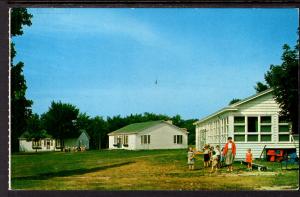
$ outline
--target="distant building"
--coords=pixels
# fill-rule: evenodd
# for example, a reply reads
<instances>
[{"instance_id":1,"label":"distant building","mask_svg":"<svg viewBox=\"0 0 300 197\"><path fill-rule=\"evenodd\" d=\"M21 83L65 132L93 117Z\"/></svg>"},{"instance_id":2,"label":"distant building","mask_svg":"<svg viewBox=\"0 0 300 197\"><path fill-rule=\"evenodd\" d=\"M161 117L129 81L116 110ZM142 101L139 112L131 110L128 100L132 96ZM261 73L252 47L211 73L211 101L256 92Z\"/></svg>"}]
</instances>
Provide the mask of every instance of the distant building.
<instances>
[{"instance_id":1,"label":"distant building","mask_svg":"<svg viewBox=\"0 0 300 197\"><path fill-rule=\"evenodd\" d=\"M148 122L136 123L128 125L113 132L109 133L109 149L126 149L130 150L153 149L178 149L187 148L188 144L188 139L186 130L173 125L171 121L150 121Z\"/></svg>"},{"instance_id":2,"label":"distant building","mask_svg":"<svg viewBox=\"0 0 300 197\"><path fill-rule=\"evenodd\" d=\"M288 152L296 152L299 157L299 140L298 135L291 135L291 124L282 119L279 115L280 107L273 98L272 89L267 90L228 106L194 123L196 126L196 149L201 150L206 143L214 146L219 145L224 146L227 141L227 137L232 137L237 146L237 151L236 158L244 158L248 148L251 148L255 158L259 158L263 149L270 150L282 149Z\"/></svg>"},{"instance_id":3,"label":"distant building","mask_svg":"<svg viewBox=\"0 0 300 197\"><path fill-rule=\"evenodd\" d=\"M32 152L39 151L37 152L46 151L60 151L61 147L60 140L56 139L54 139L51 135L47 135L45 138L38 140L31 140L27 138L28 134L29 133L25 132L19 137L19 151L22 152ZM84 147L89 150L89 140L90 138L86 131L82 130L80 135L76 138L72 138L66 139L63 142L62 146L65 147Z\"/></svg>"}]
</instances>

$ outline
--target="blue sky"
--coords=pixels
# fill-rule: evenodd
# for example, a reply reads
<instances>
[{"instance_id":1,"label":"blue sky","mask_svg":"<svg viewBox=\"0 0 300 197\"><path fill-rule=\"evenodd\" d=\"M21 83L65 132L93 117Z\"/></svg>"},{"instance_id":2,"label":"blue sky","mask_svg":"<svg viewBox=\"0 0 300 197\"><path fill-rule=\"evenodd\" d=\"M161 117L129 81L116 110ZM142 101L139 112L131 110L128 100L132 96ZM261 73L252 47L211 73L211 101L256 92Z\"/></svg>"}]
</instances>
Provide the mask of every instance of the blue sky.
<instances>
[{"instance_id":1,"label":"blue sky","mask_svg":"<svg viewBox=\"0 0 300 197\"><path fill-rule=\"evenodd\" d=\"M12 39L16 43L17 55L15 62L22 60L25 64L24 72L27 83L27 98L34 100L33 111L39 114L47 111L52 100L75 104L80 110L91 116L99 115L104 117L118 115L125 116L130 114L149 112L165 114L172 116L178 114L186 119L203 117L227 105L232 98L245 98L255 93L254 86L257 81L263 81L264 74L269 68L270 64L281 64L282 44L295 45L297 39L298 9L161 9L131 9L127 8L117 9L108 8L94 9L33 8L28 11L33 14L32 26L24 28L24 35Z\"/></svg>"}]
</instances>

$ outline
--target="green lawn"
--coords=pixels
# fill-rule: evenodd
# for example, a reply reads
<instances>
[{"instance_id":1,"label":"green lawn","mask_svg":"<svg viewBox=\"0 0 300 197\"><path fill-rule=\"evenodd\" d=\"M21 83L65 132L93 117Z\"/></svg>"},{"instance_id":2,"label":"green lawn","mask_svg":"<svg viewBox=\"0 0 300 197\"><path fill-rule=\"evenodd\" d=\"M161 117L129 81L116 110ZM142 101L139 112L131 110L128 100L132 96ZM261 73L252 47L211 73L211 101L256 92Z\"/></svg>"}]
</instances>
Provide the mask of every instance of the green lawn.
<instances>
[{"instance_id":1,"label":"green lawn","mask_svg":"<svg viewBox=\"0 0 300 197\"><path fill-rule=\"evenodd\" d=\"M13 189L48 190L245 190L296 189L298 185L298 170L281 170L279 163L274 163L259 161L269 167L268 172L257 172L259 171L248 172L245 166L236 161L233 173L227 173L225 168L216 173L209 173L210 169L203 169L202 158L198 157L195 171L189 171L186 162L186 150L162 150L134 151L116 150L112 151L106 150L101 151L94 151L67 153L61 152L18 154L12 154L12 178L11 183Z\"/></svg>"}]
</instances>

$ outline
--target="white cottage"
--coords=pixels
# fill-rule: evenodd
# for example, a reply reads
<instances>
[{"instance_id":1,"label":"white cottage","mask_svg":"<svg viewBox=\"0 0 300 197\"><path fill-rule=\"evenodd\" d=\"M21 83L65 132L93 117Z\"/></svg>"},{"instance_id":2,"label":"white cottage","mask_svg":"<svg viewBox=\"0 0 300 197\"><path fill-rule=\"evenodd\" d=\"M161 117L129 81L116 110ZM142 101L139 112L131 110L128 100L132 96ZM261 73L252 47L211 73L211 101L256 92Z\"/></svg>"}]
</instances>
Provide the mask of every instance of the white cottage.
<instances>
[{"instance_id":1,"label":"white cottage","mask_svg":"<svg viewBox=\"0 0 300 197\"><path fill-rule=\"evenodd\" d=\"M19 151L22 152L35 152L46 151L50 151L61 150L56 147L57 141L58 140L53 139L51 135L47 135L45 138L37 140L29 140L27 136L29 135L27 134L29 133L25 132L19 137Z\"/></svg>"},{"instance_id":2,"label":"white cottage","mask_svg":"<svg viewBox=\"0 0 300 197\"><path fill-rule=\"evenodd\" d=\"M22 152L28 152L55 151L60 151L61 147L60 140L56 139L54 139L51 135L47 135L45 138L37 140L31 140L27 138L28 134L29 133L25 132L19 137L19 151ZM63 142L62 146L67 147L72 147L76 146L77 147L81 147L85 146L87 150L88 148L89 150L89 140L90 138L86 131L82 130L80 135L76 138L65 139Z\"/></svg>"},{"instance_id":3,"label":"white cottage","mask_svg":"<svg viewBox=\"0 0 300 197\"><path fill-rule=\"evenodd\" d=\"M171 121L150 121L148 122L136 123L128 125L115 131L108 134L109 138L109 149L126 149L130 150L151 149L180 149L187 148L188 144L188 139L186 130L173 125Z\"/></svg>"},{"instance_id":4,"label":"white cottage","mask_svg":"<svg viewBox=\"0 0 300 197\"><path fill-rule=\"evenodd\" d=\"M86 147L84 148L89 149L89 144L90 136L88 134L85 130L81 130L81 134L77 138L73 138L65 139L64 142L63 146L66 147Z\"/></svg>"},{"instance_id":5,"label":"white cottage","mask_svg":"<svg viewBox=\"0 0 300 197\"><path fill-rule=\"evenodd\" d=\"M223 147L227 141L227 137L232 136L237 146L237 151L236 158L239 159L245 158L246 149L251 148L255 158L259 158L265 146L265 150L278 149L282 149L288 151L296 151L299 157L299 144L298 135L291 135L291 124L282 119L279 115L280 109L278 103L273 99L272 89L267 90L247 98L222 109L194 123L196 126L196 149L201 150L205 144L210 144L214 146L219 145Z\"/></svg>"}]
</instances>

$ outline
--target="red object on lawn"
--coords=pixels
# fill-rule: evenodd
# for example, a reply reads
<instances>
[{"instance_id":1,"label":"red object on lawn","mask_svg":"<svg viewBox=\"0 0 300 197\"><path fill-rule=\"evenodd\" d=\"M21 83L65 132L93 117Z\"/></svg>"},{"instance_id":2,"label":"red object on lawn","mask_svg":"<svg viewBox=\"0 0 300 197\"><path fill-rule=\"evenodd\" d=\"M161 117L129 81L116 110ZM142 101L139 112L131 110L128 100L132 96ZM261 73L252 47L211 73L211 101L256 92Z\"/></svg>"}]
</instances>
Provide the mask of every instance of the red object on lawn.
<instances>
[{"instance_id":1,"label":"red object on lawn","mask_svg":"<svg viewBox=\"0 0 300 197\"><path fill-rule=\"evenodd\" d=\"M276 154L276 156L283 156L283 152L285 151L282 150L278 150L276 151L280 153Z\"/></svg>"},{"instance_id":2,"label":"red object on lawn","mask_svg":"<svg viewBox=\"0 0 300 197\"><path fill-rule=\"evenodd\" d=\"M270 161L275 161L275 156L271 156L270 159Z\"/></svg>"},{"instance_id":3,"label":"red object on lawn","mask_svg":"<svg viewBox=\"0 0 300 197\"><path fill-rule=\"evenodd\" d=\"M275 156L276 155L276 151L274 150L268 150L267 153L267 155L274 155Z\"/></svg>"}]
</instances>

